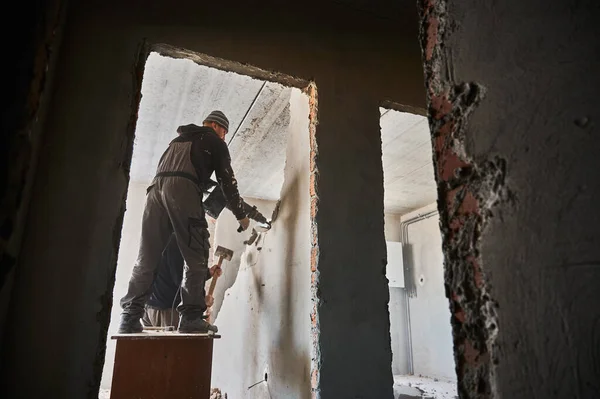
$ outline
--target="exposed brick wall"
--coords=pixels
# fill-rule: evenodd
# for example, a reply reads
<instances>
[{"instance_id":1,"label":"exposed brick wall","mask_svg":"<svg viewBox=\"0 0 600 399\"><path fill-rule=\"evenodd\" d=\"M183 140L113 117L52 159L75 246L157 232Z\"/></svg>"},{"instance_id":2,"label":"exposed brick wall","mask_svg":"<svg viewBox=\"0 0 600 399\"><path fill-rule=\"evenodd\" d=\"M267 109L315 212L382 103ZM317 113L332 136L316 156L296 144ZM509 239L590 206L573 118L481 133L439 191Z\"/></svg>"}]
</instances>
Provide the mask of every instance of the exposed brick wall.
<instances>
[{"instance_id":1,"label":"exposed brick wall","mask_svg":"<svg viewBox=\"0 0 600 399\"><path fill-rule=\"evenodd\" d=\"M485 88L476 83L455 82L452 73L452 60L448 57L443 41L449 33L450 19L446 14L446 0L423 0L418 3L421 20L420 37L424 66L429 116L434 152L435 175L438 187L438 202L445 260L445 284L446 296L450 299L451 318L459 395L463 398L490 398L495 396L494 365L497 361L496 338L498 327L496 312L497 303L493 300L491 283L486 277L481 258L480 239L492 206L500 200L510 201L511 196L505 185L505 161L499 158L482 161L471 159L465 149L465 128L472 113L485 95Z\"/></svg>"},{"instance_id":2,"label":"exposed brick wall","mask_svg":"<svg viewBox=\"0 0 600 399\"><path fill-rule=\"evenodd\" d=\"M319 301L318 290L318 231L316 223L316 215L318 207L318 199L317 190L318 172L316 159L318 155L318 151L316 137L318 102L316 85L312 82L307 89L307 93L309 97L309 111L310 157L310 191L311 205L310 209L311 225L311 255L310 259L311 271L311 294L312 298L311 323L312 356L311 363L311 386L313 398L318 398L320 360L318 306Z\"/></svg>"}]
</instances>

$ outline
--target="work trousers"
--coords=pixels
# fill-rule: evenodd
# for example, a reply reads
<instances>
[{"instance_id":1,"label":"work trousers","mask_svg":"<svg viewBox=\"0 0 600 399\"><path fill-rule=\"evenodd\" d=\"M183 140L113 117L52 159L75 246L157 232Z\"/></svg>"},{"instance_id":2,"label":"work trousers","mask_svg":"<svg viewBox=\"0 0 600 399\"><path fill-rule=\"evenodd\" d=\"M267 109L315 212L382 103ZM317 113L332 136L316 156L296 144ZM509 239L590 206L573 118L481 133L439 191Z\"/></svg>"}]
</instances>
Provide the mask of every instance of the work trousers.
<instances>
[{"instance_id":1,"label":"work trousers","mask_svg":"<svg viewBox=\"0 0 600 399\"><path fill-rule=\"evenodd\" d=\"M199 187L187 178L176 176L155 178L148 190L142 222L142 231L138 257L130 279L127 293L120 302L124 314L142 318L146 303L151 293L152 286L162 254L172 232L174 232L180 250L185 262L181 287L181 301L176 310L184 316L201 317L206 308L204 293L205 280L208 274L209 234L202 204L202 193Z\"/></svg>"}]
</instances>

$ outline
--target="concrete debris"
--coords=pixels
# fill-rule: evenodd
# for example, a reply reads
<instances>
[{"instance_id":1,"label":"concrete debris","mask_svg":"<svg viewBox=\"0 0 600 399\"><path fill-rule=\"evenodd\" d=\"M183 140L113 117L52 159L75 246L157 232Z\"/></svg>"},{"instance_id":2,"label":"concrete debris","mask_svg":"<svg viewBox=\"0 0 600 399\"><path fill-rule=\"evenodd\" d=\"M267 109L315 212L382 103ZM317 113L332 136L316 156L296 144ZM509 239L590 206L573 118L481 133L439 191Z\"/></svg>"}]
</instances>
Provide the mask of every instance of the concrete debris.
<instances>
[{"instance_id":1,"label":"concrete debris","mask_svg":"<svg viewBox=\"0 0 600 399\"><path fill-rule=\"evenodd\" d=\"M454 399L458 398L456 381L445 380L440 378L430 378L419 375L408 375L402 376L396 375L394 378L394 399Z\"/></svg>"},{"instance_id":2,"label":"concrete debris","mask_svg":"<svg viewBox=\"0 0 600 399\"><path fill-rule=\"evenodd\" d=\"M227 393L223 394L219 388L212 388L211 391L210 395L210 399L227 399Z\"/></svg>"}]
</instances>

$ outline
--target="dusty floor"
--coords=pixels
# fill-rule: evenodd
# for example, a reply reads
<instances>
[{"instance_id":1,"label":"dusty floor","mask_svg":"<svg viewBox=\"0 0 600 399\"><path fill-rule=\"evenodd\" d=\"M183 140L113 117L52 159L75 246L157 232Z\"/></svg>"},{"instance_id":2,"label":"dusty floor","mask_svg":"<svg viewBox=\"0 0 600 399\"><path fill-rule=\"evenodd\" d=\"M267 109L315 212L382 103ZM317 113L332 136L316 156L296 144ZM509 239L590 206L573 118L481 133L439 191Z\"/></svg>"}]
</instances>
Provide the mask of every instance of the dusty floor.
<instances>
[{"instance_id":1,"label":"dusty floor","mask_svg":"<svg viewBox=\"0 0 600 399\"><path fill-rule=\"evenodd\" d=\"M227 399L227 394L222 394L219 388L214 388L212 389L211 390L211 395L210 399ZM98 397L98 399L110 399L110 389L100 389Z\"/></svg>"},{"instance_id":2,"label":"dusty floor","mask_svg":"<svg viewBox=\"0 0 600 399\"><path fill-rule=\"evenodd\" d=\"M425 377L408 375L409 376L394 376L394 399L454 399L458 398L456 386L456 383L448 381L429 378Z\"/></svg>"},{"instance_id":3,"label":"dusty floor","mask_svg":"<svg viewBox=\"0 0 600 399\"><path fill-rule=\"evenodd\" d=\"M456 383L417 376L394 376L394 399L457 399ZM98 399L110 399L110 389L101 389L99 393ZM213 389L211 398L220 396L214 396L217 392Z\"/></svg>"}]
</instances>

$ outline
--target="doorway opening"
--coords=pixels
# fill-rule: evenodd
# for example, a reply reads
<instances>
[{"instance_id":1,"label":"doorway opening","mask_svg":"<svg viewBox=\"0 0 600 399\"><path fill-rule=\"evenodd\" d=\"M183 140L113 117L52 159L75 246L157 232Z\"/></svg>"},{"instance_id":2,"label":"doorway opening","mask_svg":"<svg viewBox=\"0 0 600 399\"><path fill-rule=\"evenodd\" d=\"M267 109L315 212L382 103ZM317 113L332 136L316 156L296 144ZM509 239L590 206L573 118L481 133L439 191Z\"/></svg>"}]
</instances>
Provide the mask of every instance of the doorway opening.
<instances>
[{"instance_id":1,"label":"doorway opening","mask_svg":"<svg viewBox=\"0 0 600 399\"><path fill-rule=\"evenodd\" d=\"M310 83L287 77L275 81L261 79L243 74L273 76L253 68L232 64L203 55L177 50L177 58L163 55L168 46L160 45L148 54L144 69L124 218L122 227L105 360L99 398L109 398L115 355L115 340L110 338L117 332L121 310L119 301L125 294L138 251L146 190L153 178L161 156L176 133L178 126L192 123L201 126L204 118L213 110L221 110L229 118L229 130L226 139L241 197L272 223L269 231L256 230L257 222L252 222L247 232L237 233L238 222L230 211L225 209L215 217L207 216L211 246L209 265L215 264L214 249L221 245L233 251L233 259L225 262L214 292L215 303L210 309L211 322L217 324L222 338L215 341L212 369L212 388L232 397L243 397L248 389L280 392L286 389L292 397L310 397L311 339L311 250L310 173L311 137L314 133L316 87ZM297 380L290 380L289 375L297 375ZM279 370L271 375L268 370Z\"/></svg>"},{"instance_id":2,"label":"doorway opening","mask_svg":"<svg viewBox=\"0 0 600 399\"><path fill-rule=\"evenodd\" d=\"M385 231L387 251L387 277L389 282L390 300L389 305L392 354L392 368L395 394L418 398L423 396L441 399L456 398L456 379L449 308L444 289L444 275L442 246L437 209L437 190L435 181L429 125L426 117L418 113L401 111L389 108L380 108L384 186Z\"/></svg>"}]
</instances>

